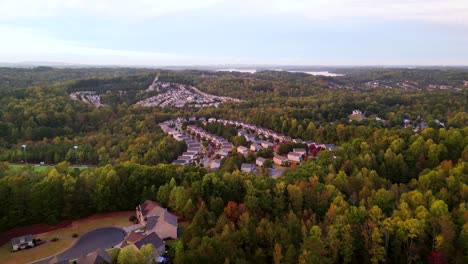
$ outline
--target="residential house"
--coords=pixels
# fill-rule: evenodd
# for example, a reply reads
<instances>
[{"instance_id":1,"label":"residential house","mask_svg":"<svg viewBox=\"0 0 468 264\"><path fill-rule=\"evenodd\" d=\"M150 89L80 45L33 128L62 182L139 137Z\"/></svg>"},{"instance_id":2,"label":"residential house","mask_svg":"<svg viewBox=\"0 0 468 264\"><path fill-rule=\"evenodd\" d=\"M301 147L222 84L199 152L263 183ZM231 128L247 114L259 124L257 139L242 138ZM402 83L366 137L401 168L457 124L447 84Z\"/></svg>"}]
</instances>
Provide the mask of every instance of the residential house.
<instances>
[{"instance_id":1,"label":"residential house","mask_svg":"<svg viewBox=\"0 0 468 264\"><path fill-rule=\"evenodd\" d=\"M193 162L193 158L192 160L191 156L187 156L184 155L180 156L176 159L181 161L185 161L189 164L192 164Z\"/></svg>"},{"instance_id":2,"label":"residential house","mask_svg":"<svg viewBox=\"0 0 468 264\"><path fill-rule=\"evenodd\" d=\"M200 147L189 147L188 149L187 147L187 152L191 152L198 153L200 152Z\"/></svg>"},{"instance_id":3,"label":"residential house","mask_svg":"<svg viewBox=\"0 0 468 264\"><path fill-rule=\"evenodd\" d=\"M154 232L163 239L177 239L177 217L169 212L164 208L155 202L147 199L144 203L136 207L136 212L137 218L142 225L145 226L145 233L148 234Z\"/></svg>"},{"instance_id":4,"label":"residential house","mask_svg":"<svg viewBox=\"0 0 468 264\"><path fill-rule=\"evenodd\" d=\"M366 118L363 113L359 110L353 110L352 114L349 116L349 120L350 122L353 121L359 121L357 122L364 120Z\"/></svg>"},{"instance_id":5,"label":"residential house","mask_svg":"<svg viewBox=\"0 0 468 264\"><path fill-rule=\"evenodd\" d=\"M335 150L339 148L334 144L325 144L325 148L330 151L334 151Z\"/></svg>"},{"instance_id":6,"label":"residential house","mask_svg":"<svg viewBox=\"0 0 468 264\"><path fill-rule=\"evenodd\" d=\"M158 255L163 255L165 252L165 242L154 232L153 232L148 235L147 235L143 238L135 242L134 245L139 249L141 249L142 246L150 244L153 245L153 246L157 252Z\"/></svg>"},{"instance_id":7,"label":"residential house","mask_svg":"<svg viewBox=\"0 0 468 264\"><path fill-rule=\"evenodd\" d=\"M209 168L209 166L211 162L210 158L206 157L205 158L204 157L202 161L201 159L200 166L201 166L205 168Z\"/></svg>"},{"instance_id":8,"label":"residential house","mask_svg":"<svg viewBox=\"0 0 468 264\"><path fill-rule=\"evenodd\" d=\"M263 167L266 160L265 158L259 157L256 159L256 165L262 167Z\"/></svg>"},{"instance_id":9,"label":"residential house","mask_svg":"<svg viewBox=\"0 0 468 264\"><path fill-rule=\"evenodd\" d=\"M23 249L34 247L35 245L33 241L33 238L31 234L28 234L28 235L17 237L16 237L11 240L12 246L12 251L17 251Z\"/></svg>"},{"instance_id":10,"label":"residential house","mask_svg":"<svg viewBox=\"0 0 468 264\"><path fill-rule=\"evenodd\" d=\"M293 152L298 153L299 153L304 156L308 153L307 152L305 148L293 148Z\"/></svg>"},{"instance_id":11,"label":"residential house","mask_svg":"<svg viewBox=\"0 0 468 264\"><path fill-rule=\"evenodd\" d=\"M281 174L285 171L281 169L276 169L272 168L268 170L268 175L273 178L277 178L277 177L281 176Z\"/></svg>"},{"instance_id":12,"label":"residential house","mask_svg":"<svg viewBox=\"0 0 468 264\"><path fill-rule=\"evenodd\" d=\"M188 165L190 165L190 160L181 160L177 159L179 160L175 160L171 163L173 164Z\"/></svg>"},{"instance_id":13,"label":"residential house","mask_svg":"<svg viewBox=\"0 0 468 264\"><path fill-rule=\"evenodd\" d=\"M255 172L256 170L255 164L243 163L241 165L241 170L248 173Z\"/></svg>"},{"instance_id":14,"label":"residential house","mask_svg":"<svg viewBox=\"0 0 468 264\"><path fill-rule=\"evenodd\" d=\"M212 160L210 165L210 169L216 170L220 169L221 164L221 160L219 159L215 159L217 160Z\"/></svg>"},{"instance_id":15,"label":"residential house","mask_svg":"<svg viewBox=\"0 0 468 264\"><path fill-rule=\"evenodd\" d=\"M238 131L237 136L246 136L248 134L247 131L246 131L243 129L242 129Z\"/></svg>"},{"instance_id":16,"label":"residential house","mask_svg":"<svg viewBox=\"0 0 468 264\"><path fill-rule=\"evenodd\" d=\"M221 157L225 157L229 156L230 152L231 153L230 149L223 149L225 148L221 149L218 151L218 153Z\"/></svg>"},{"instance_id":17,"label":"residential house","mask_svg":"<svg viewBox=\"0 0 468 264\"><path fill-rule=\"evenodd\" d=\"M185 136L183 134L177 133L175 134L173 134L173 138L178 141L183 141L183 140Z\"/></svg>"},{"instance_id":18,"label":"residential house","mask_svg":"<svg viewBox=\"0 0 468 264\"><path fill-rule=\"evenodd\" d=\"M246 141L251 142L255 142L256 138L257 137L253 134L248 134L244 136L246 140Z\"/></svg>"},{"instance_id":19,"label":"residential house","mask_svg":"<svg viewBox=\"0 0 468 264\"><path fill-rule=\"evenodd\" d=\"M111 263L111 259L109 254L104 250L100 248L95 251L87 255L83 255L79 256L76 262L78 264L102 264L106 263L110 264Z\"/></svg>"},{"instance_id":20,"label":"residential house","mask_svg":"<svg viewBox=\"0 0 468 264\"><path fill-rule=\"evenodd\" d=\"M287 156L288 160L296 162L298 162L298 163L303 161L303 155L300 153L293 152L289 152Z\"/></svg>"},{"instance_id":21,"label":"residential house","mask_svg":"<svg viewBox=\"0 0 468 264\"><path fill-rule=\"evenodd\" d=\"M274 155L273 162L278 165L283 166L287 166L289 165L289 161L286 157L278 155Z\"/></svg>"},{"instance_id":22,"label":"residential house","mask_svg":"<svg viewBox=\"0 0 468 264\"><path fill-rule=\"evenodd\" d=\"M191 158L193 160L197 158L198 156L198 152L188 151L183 153L182 152L182 156L186 156Z\"/></svg>"},{"instance_id":23,"label":"residential house","mask_svg":"<svg viewBox=\"0 0 468 264\"><path fill-rule=\"evenodd\" d=\"M250 145L250 150L254 152L256 152L260 150L262 148L261 145L257 144L258 143L254 143Z\"/></svg>"},{"instance_id":24,"label":"residential house","mask_svg":"<svg viewBox=\"0 0 468 264\"><path fill-rule=\"evenodd\" d=\"M273 143L272 143L268 141L263 141L261 144L262 147L264 148L273 147L274 146Z\"/></svg>"},{"instance_id":25,"label":"residential house","mask_svg":"<svg viewBox=\"0 0 468 264\"><path fill-rule=\"evenodd\" d=\"M237 146L237 152L240 154L244 155L249 153L249 149L248 148L243 146L239 146L238 148Z\"/></svg>"}]
</instances>

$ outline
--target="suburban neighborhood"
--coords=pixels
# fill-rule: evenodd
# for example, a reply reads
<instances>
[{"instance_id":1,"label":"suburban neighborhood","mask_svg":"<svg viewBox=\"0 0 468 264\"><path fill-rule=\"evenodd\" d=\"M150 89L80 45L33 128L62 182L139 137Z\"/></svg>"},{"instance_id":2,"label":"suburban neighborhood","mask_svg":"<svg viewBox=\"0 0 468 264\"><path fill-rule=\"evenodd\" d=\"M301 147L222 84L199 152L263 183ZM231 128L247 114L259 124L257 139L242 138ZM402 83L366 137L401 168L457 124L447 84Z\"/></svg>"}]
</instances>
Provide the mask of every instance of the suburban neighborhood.
<instances>
[{"instance_id":1,"label":"suburban neighborhood","mask_svg":"<svg viewBox=\"0 0 468 264\"><path fill-rule=\"evenodd\" d=\"M185 107L201 108L206 107L218 107L220 104L228 102L243 102L243 100L226 96L218 96L202 92L194 86L176 83L158 81L158 75L143 93L158 93L158 94L136 102L135 105L150 107L174 107L178 108ZM79 91L71 93L69 96L72 100L81 101L87 104L90 104L97 108L104 106L106 105L101 102L101 95L94 91ZM117 91L120 96L126 93L126 91ZM110 91L106 91L106 93L113 93Z\"/></svg>"},{"instance_id":2,"label":"suburban neighborhood","mask_svg":"<svg viewBox=\"0 0 468 264\"><path fill-rule=\"evenodd\" d=\"M146 91L156 91L161 93L155 96L137 102L136 105L147 106L166 107L170 106L175 107L193 107L197 108L206 107L217 107L219 104L227 102L240 102L243 100L224 96L218 96L205 93L193 86L181 84L165 82L158 82L157 77L154 82L150 85Z\"/></svg>"},{"instance_id":3,"label":"suburban neighborhood","mask_svg":"<svg viewBox=\"0 0 468 264\"><path fill-rule=\"evenodd\" d=\"M188 165L197 165L208 169L215 170L220 169L221 165L223 159L231 155L233 151L245 156L252 154L254 155L263 149L271 149L274 153L273 157L267 158L258 156L252 163L245 163L240 166L239 170L250 173L261 173L267 161L274 167L267 166L266 170L274 172L270 176L278 176L286 167L304 162L308 158L314 158L320 150L335 151L338 147L333 144L326 144L309 141L305 141L299 138L292 138L283 134L252 124L246 122L222 119L199 117L201 118L191 117L187 118L179 117L178 118L164 122L160 124L161 129L167 134L172 136L176 141L185 141L188 150L172 162L175 164ZM234 126L237 130L237 136L243 136L248 144L236 146L231 142L221 136L208 132L196 124L205 125L216 122L226 126ZM287 153L281 155L277 153L279 145L290 143L300 145L300 148L294 148Z\"/></svg>"}]
</instances>

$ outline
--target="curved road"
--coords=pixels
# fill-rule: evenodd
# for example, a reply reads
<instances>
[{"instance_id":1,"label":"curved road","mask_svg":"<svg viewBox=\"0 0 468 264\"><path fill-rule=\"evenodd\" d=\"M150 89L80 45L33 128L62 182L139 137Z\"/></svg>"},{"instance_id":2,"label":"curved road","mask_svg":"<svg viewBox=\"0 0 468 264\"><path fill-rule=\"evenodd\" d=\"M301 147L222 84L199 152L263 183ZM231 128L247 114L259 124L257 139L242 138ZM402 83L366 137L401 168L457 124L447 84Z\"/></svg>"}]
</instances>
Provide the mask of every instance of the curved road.
<instances>
[{"instance_id":1,"label":"curved road","mask_svg":"<svg viewBox=\"0 0 468 264\"><path fill-rule=\"evenodd\" d=\"M106 227L104 228L99 228L84 234L69 248L64 251L58 255L58 259L61 260L65 259L72 260L77 258L81 255L86 255L94 251L99 248L106 249L111 248L119 244L123 241L126 234L124 230L120 228L114 227ZM35 262L36 264L43 263L47 263L52 257Z\"/></svg>"}]
</instances>

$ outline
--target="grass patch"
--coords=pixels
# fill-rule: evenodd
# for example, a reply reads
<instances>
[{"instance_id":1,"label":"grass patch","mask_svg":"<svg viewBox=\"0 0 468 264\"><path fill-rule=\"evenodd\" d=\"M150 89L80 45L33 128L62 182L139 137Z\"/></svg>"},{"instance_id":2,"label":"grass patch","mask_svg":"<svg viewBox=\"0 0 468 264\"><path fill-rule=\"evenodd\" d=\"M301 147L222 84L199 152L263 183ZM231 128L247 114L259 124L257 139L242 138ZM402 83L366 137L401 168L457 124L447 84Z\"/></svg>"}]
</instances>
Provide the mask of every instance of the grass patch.
<instances>
[{"instance_id":1,"label":"grass patch","mask_svg":"<svg viewBox=\"0 0 468 264\"><path fill-rule=\"evenodd\" d=\"M52 165L44 165L44 166L32 164L10 164L9 167L15 169L27 168L31 168L33 171L38 172L43 171L47 169L55 167ZM77 168L80 170L85 170L89 168L89 166L70 166L71 169Z\"/></svg>"},{"instance_id":2,"label":"grass patch","mask_svg":"<svg viewBox=\"0 0 468 264\"><path fill-rule=\"evenodd\" d=\"M135 212L129 212L121 212L115 213L106 217L93 216L86 218L74 221L71 226L34 236L36 238L49 241L55 237L59 237L59 240L54 242L47 242L37 247L16 252L11 252L11 243L7 243L0 248L0 263L9 264L26 263L55 255L61 252L67 248L83 234L96 228L114 226L128 226L134 224L128 221L129 215ZM79 234L78 238L73 238L73 234Z\"/></svg>"}]
</instances>

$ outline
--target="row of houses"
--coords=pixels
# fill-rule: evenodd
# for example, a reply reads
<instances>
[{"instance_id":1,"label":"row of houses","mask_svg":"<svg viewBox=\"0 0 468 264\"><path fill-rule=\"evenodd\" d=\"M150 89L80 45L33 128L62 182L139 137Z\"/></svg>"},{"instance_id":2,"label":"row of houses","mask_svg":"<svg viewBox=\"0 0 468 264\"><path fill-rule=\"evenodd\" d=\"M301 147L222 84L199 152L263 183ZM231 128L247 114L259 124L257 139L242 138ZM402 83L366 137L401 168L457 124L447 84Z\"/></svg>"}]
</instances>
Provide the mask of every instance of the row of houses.
<instances>
[{"instance_id":1,"label":"row of houses","mask_svg":"<svg viewBox=\"0 0 468 264\"><path fill-rule=\"evenodd\" d=\"M136 103L137 105L148 106L154 106L165 107L170 106L179 107L189 106L198 108L203 107L216 107L225 102L240 102L243 100L224 96L218 96L205 93L192 86L188 85L174 83L160 82L156 80L147 89L147 91L165 91L165 92L140 101Z\"/></svg>"},{"instance_id":2,"label":"row of houses","mask_svg":"<svg viewBox=\"0 0 468 264\"><path fill-rule=\"evenodd\" d=\"M233 144L226 139L220 136L211 133L201 128L194 125L187 126L187 131L192 134L197 138L203 138L211 142L211 145L208 146L208 148L212 153L221 156L217 159L212 159L207 156L202 160L200 165L204 167L209 169L216 170L220 169L222 159L230 155L234 146Z\"/></svg>"},{"instance_id":3,"label":"row of houses","mask_svg":"<svg viewBox=\"0 0 468 264\"><path fill-rule=\"evenodd\" d=\"M179 117L177 119L164 122L160 124L161 129L166 133L170 135L175 139L179 141L184 141L187 145L187 151L183 153L177 159L173 161L174 164L189 165L194 163L209 169L216 170L221 168L221 159L230 155L234 145L226 139L220 136L210 133L199 127L192 125L187 126L186 131L182 131L182 123L189 121L194 121L198 120L194 117L187 118ZM203 138L211 142L205 149L200 141ZM217 154L222 158L214 159L210 158L213 154ZM207 119L200 118L201 122Z\"/></svg>"},{"instance_id":4,"label":"row of houses","mask_svg":"<svg viewBox=\"0 0 468 264\"><path fill-rule=\"evenodd\" d=\"M228 120L224 119L209 118L207 122L219 122L225 125L232 125L238 127L240 127L244 130L239 130L238 135L243 135L248 142L257 144L253 146L261 145L262 148L274 147L278 143L287 143L291 142L298 143L303 143L309 147L314 144L316 148L320 147L324 149L332 151L337 149L337 146L334 144L325 144L312 141L305 141L300 138L293 138L266 128L249 123L241 121ZM266 140L262 140L259 138L260 136L267 139ZM247 131L251 131L255 134L251 134ZM273 139L273 142L272 142L268 139Z\"/></svg>"}]
</instances>

